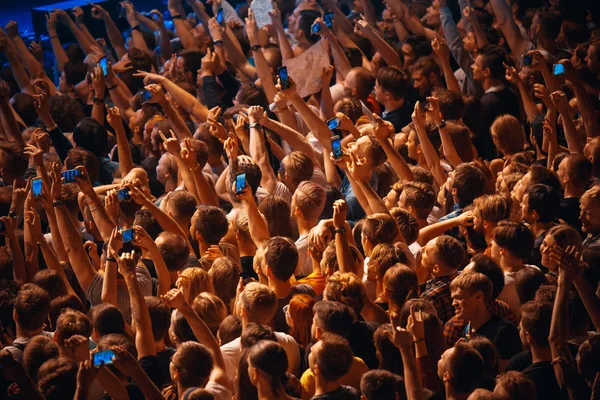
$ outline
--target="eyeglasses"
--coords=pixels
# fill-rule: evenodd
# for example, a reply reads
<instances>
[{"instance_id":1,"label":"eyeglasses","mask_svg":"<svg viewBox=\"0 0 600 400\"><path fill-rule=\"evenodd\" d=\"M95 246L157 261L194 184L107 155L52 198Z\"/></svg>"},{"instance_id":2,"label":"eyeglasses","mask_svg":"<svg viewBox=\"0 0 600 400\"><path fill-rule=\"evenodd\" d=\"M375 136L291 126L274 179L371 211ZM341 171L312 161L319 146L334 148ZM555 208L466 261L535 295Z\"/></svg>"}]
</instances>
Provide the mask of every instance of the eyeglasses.
<instances>
[{"instance_id":1,"label":"eyeglasses","mask_svg":"<svg viewBox=\"0 0 600 400\"><path fill-rule=\"evenodd\" d=\"M283 311L286 316L286 317L290 317L291 319L291 317L289 313L289 305L285 305L283 308Z\"/></svg>"}]
</instances>

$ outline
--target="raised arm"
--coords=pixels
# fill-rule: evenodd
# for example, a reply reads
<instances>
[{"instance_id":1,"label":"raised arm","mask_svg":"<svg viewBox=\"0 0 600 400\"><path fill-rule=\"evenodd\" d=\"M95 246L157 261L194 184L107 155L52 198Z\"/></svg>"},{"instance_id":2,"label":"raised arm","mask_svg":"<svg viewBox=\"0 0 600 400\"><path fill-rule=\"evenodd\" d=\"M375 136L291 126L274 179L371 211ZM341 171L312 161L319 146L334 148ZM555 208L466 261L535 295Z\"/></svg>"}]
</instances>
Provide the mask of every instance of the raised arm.
<instances>
[{"instance_id":1,"label":"raised arm","mask_svg":"<svg viewBox=\"0 0 600 400\"><path fill-rule=\"evenodd\" d=\"M161 296L169 291L171 286L169 271L157 245L148 234L141 226L134 226L133 228L135 232L133 243L136 245L148 250L155 266L158 280L158 296Z\"/></svg>"},{"instance_id":2,"label":"raised arm","mask_svg":"<svg viewBox=\"0 0 600 400\"><path fill-rule=\"evenodd\" d=\"M126 18L129 25L131 29L131 36L134 47L138 49L143 51L149 55L151 55L151 52L146 43L144 39L142 34L139 20L133 4L134 3L128 2L124 2L123 5L126 11Z\"/></svg>"},{"instance_id":3,"label":"raised arm","mask_svg":"<svg viewBox=\"0 0 600 400\"><path fill-rule=\"evenodd\" d=\"M443 234L446 231L460 225L465 226L472 226L473 224L474 214L471 212L465 212L459 216L454 218L432 224L425 227L420 230L417 242L422 246L424 246L432 239Z\"/></svg>"},{"instance_id":4,"label":"raised arm","mask_svg":"<svg viewBox=\"0 0 600 400\"><path fill-rule=\"evenodd\" d=\"M258 248L260 248L264 242L270 239L270 236L267 223L259 211L250 187L246 186L241 192L235 195L243 202L243 206L248 216L249 231L253 241ZM235 186L232 191L236 191Z\"/></svg>"},{"instance_id":5,"label":"raised arm","mask_svg":"<svg viewBox=\"0 0 600 400\"><path fill-rule=\"evenodd\" d=\"M424 397L421 380L418 371L414 351L413 336L411 332L400 327L391 315L390 320L393 329L392 332L386 332L386 334L390 340L400 351L404 368L404 379L405 381L407 400L424 400Z\"/></svg>"},{"instance_id":6,"label":"raised arm","mask_svg":"<svg viewBox=\"0 0 600 400\"><path fill-rule=\"evenodd\" d=\"M31 83L28 75L18 55L15 45L0 26L0 52L3 52L7 58L14 78L21 91L32 96L35 92Z\"/></svg>"},{"instance_id":7,"label":"raised arm","mask_svg":"<svg viewBox=\"0 0 600 400\"><path fill-rule=\"evenodd\" d=\"M253 9L248 9L248 18L246 18L246 31L250 44L258 76L263 86L266 95L269 102L273 102L275 96L277 92L277 90L273 81L270 68L260 46L258 33L259 33L254 14Z\"/></svg>"},{"instance_id":8,"label":"raised arm","mask_svg":"<svg viewBox=\"0 0 600 400\"><path fill-rule=\"evenodd\" d=\"M199 204L203 204L219 206L219 202L218 197L213 187L207 181L198 163L195 151L194 152L190 138L186 138L180 152L180 157L183 163L184 168L188 168L193 178L198 195Z\"/></svg>"},{"instance_id":9,"label":"raised arm","mask_svg":"<svg viewBox=\"0 0 600 400\"><path fill-rule=\"evenodd\" d=\"M155 23L158 27L159 41L160 55L164 61L168 60L173 55L173 51L168 31L164 23L163 14L158 10L155 9L150 12L150 14L157 17Z\"/></svg>"},{"instance_id":10,"label":"raised arm","mask_svg":"<svg viewBox=\"0 0 600 400\"><path fill-rule=\"evenodd\" d=\"M393 125L391 126L375 114L372 114L377 122L377 126L374 130L374 135L384 150L392 168L402 182L414 181L414 176L408 165L404 159L396 150L389 139L394 132Z\"/></svg>"},{"instance_id":11,"label":"raised arm","mask_svg":"<svg viewBox=\"0 0 600 400\"><path fill-rule=\"evenodd\" d=\"M10 89L4 81L0 79L0 119L1 119L5 134L8 140L16 142L24 146L25 144L21 131L16 120L9 102Z\"/></svg>"},{"instance_id":12,"label":"raised arm","mask_svg":"<svg viewBox=\"0 0 600 400\"><path fill-rule=\"evenodd\" d=\"M253 159L260 168L262 173L261 186L270 193L275 193L276 186L279 181L269 162L268 153L266 149L265 138L265 134L259 124L260 119L263 117L264 111L262 107L258 106L251 106L248 111L248 115L250 126L250 154Z\"/></svg>"},{"instance_id":13,"label":"raised arm","mask_svg":"<svg viewBox=\"0 0 600 400\"><path fill-rule=\"evenodd\" d=\"M111 304L118 307L117 278L117 267L118 269L117 261L115 257L121 250L123 243L122 235L119 228L115 227L112 232L108 244L104 268L104 276L101 297L102 302L106 304Z\"/></svg>"},{"instance_id":14,"label":"raised arm","mask_svg":"<svg viewBox=\"0 0 600 400\"><path fill-rule=\"evenodd\" d=\"M536 118L539 113L539 111L530 93L527 89L518 75L518 72L515 67L509 65L504 62L504 67L506 68L506 72L505 76L507 81L517 86L523 105L527 118L530 123Z\"/></svg>"},{"instance_id":15,"label":"raised arm","mask_svg":"<svg viewBox=\"0 0 600 400\"><path fill-rule=\"evenodd\" d=\"M79 28L71 18L67 12L61 9L55 9L54 12L57 16L59 22L68 27L71 32L75 38L79 45L82 50L86 55L92 52L91 46L95 43L88 40L88 39Z\"/></svg>"},{"instance_id":16,"label":"raised arm","mask_svg":"<svg viewBox=\"0 0 600 400\"><path fill-rule=\"evenodd\" d=\"M567 143L570 152L578 154L583 154L583 148L584 146L578 133L570 113L571 109L569 105L568 100L565 93L561 91L557 91L550 94L550 96L552 101L560 113Z\"/></svg>"},{"instance_id":17,"label":"raised arm","mask_svg":"<svg viewBox=\"0 0 600 400\"><path fill-rule=\"evenodd\" d=\"M562 60L558 62L564 66L566 79L572 83L576 99L577 97L577 104L585 129L587 137L594 137L600 135L600 127L598 121L597 114L592 100L590 95L586 90L581 79L579 77L569 60Z\"/></svg>"},{"instance_id":18,"label":"raised arm","mask_svg":"<svg viewBox=\"0 0 600 400\"><path fill-rule=\"evenodd\" d=\"M84 22L84 14L83 9L79 6L75 6L71 11L72 14L75 20L75 22L78 27L86 38L88 42L92 43L96 43L95 39L89 31L87 27Z\"/></svg>"},{"instance_id":19,"label":"raised arm","mask_svg":"<svg viewBox=\"0 0 600 400\"><path fill-rule=\"evenodd\" d=\"M173 22L175 26L176 33L180 40L182 46L186 49L199 49L186 23L185 18L186 14L181 3L181 0L168 0L168 9L172 17Z\"/></svg>"},{"instance_id":20,"label":"raised arm","mask_svg":"<svg viewBox=\"0 0 600 400\"><path fill-rule=\"evenodd\" d=\"M388 66L393 66L402 67L402 63L399 55L379 34L374 27L376 25L371 25L362 19L357 21L356 29L359 34L369 40L371 43L380 54Z\"/></svg>"},{"instance_id":21,"label":"raised arm","mask_svg":"<svg viewBox=\"0 0 600 400\"><path fill-rule=\"evenodd\" d=\"M78 166L76 169L80 171L80 176L75 177L77 183L82 192L85 194L86 198L91 214L103 240L106 241L110 238L112 232L116 225L106 210L102 201L94 189L88 175L83 166Z\"/></svg>"},{"instance_id":22,"label":"raised arm","mask_svg":"<svg viewBox=\"0 0 600 400\"><path fill-rule=\"evenodd\" d=\"M518 59L526 52L529 45L529 42L525 40L521 34L519 29L514 20L508 4L505 0L489 0L496 18L496 23L502 31L514 56Z\"/></svg>"},{"instance_id":23,"label":"raised arm","mask_svg":"<svg viewBox=\"0 0 600 400\"><path fill-rule=\"evenodd\" d=\"M118 107L113 107L111 108L107 106L107 121L114 131L117 139L117 149L119 157L119 169L122 176L126 176L134 167L131 151L124 127L122 118Z\"/></svg>"},{"instance_id":24,"label":"raised arm","mask_svg":"<svg viewBox=\"0 0 600 400\"><path fill-rule=\"evenodd\" d=\"M346 219L348 211L348 205L345 200L339 199L334 202L333 207L333 224L334 228L336 255L340 271L353 273L360 277L364 274L361 263L359 267L354 260L350 248L347 236L349 226L347 223Z\"/></svg>"},{"instance_id":25,"label":"raised arm","mask_svg":"<svg viewBox=\"0 0 600 400\"><path fill-rule=\"evenodd\" d=\"M96 4L92 4L92 17L96 19L104 21L105 26L107 33L108 38L111 45L115 51L119 59L123 57L127 52L124 40L117 26L108 12L106 11L100 6Z\"/></svg>"},{"instance_id":26,"label":"raised arm","mask_svg":"<svg viewBox=\"0 0 600 400\"><path fill-rule=\"evenodd\" d=\"M450 63L450 51L445 39L439 36L436 31L434 40L432 42L432 48L439 62L441 63L444 76L446 83L448 89L457 93L462 93L458 82L454 74L454 72Z\"/></svg>"},{"instance_id":27,"label":"raised arm","mask_svg":"<svg viewBox=\"0 0 600 400\"><path fill-rule=\"evenodd\" d=\"M29 72L30 78L41 78L45 77L45 73L41 64L31 53L19 33L17 23L11 20L5 27L7 33L15 45L20 58L27 71Z\"/></svg>"},{"instance_id":28,"label":"raised arm","mask_svg":"<svg viewBox=\"0 0 600 400\"><path fill-rule=\"evenodd\" d=\"M13 226L14 220L7 216L0 217L0 220L6 228L2 233L8 242L13 258L13 277L15 281L21 285L28 283L28 280L25 259Z\"/></svg>"},{"instance_id":29,"label":"raised arm","mask_svg":"<svg viewBox=\"0 0 600 400\"><path fill-rule=\"evenodd\" d=\"M56 28L57 18L55 13L52 12L46 15L46 22L47 30L50 40L54 56L55 56L55 63L56 69L59 74L63 72L64 66L69 60L68 56L62 46L60 39L57 34Z\"/></svg>"},{"instance_id":30,"label":"raised arm","mask_svg":"<svg viewBox=\"0 0 600 400\"><path fill-rule=\"evenodd\" d=\"M414 124L424 156L428 165L437 184L442 187L446 180L446 173L441 166L440 159L427 134L425 128L425 117L422 112L420 106L420 102L417 102L412 116Z\"/></svg>"},{"instance_id":31,"label":"raised arm","mask_svg":"<svg viewBox=\"0 0 600 400\"><path fill-rule=\"evenodd\" d=\"M276 30L277 34L277 40L279 44L282 55L283 60L294 58L294 53L292 48L288 40L283 26L281 12L276 4L274 3L272 11L269 11L269 15L271 19L272 23Z\"/></svg>"},{"instance_id":32,"label":"raised arm","mask_svg":"<svg viewBox=\"0 0 600 400\"><path fill-rule=\"evenodd\" d=\"M437 125L439 131L444 154L444 155L454 169L464 162L460 157L456 149L448 131L443 122L442 115L440 110L439 101L436 97L427 97L430 103L432 108L431 114L433 122Z\"/></svg>"}]
</instances>

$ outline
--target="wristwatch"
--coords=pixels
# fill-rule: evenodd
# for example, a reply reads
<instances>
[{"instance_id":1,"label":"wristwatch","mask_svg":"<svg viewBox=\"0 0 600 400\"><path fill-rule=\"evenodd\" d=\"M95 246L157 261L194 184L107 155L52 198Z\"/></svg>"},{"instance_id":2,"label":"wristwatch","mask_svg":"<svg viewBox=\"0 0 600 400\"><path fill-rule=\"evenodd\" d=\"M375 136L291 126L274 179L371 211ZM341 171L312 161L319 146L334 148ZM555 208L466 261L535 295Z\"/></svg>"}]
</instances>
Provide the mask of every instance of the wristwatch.
<instances>
[{"instance_id":1,"label":"wristwatch","mask_svg":"<svg viewBox=\"0 0 600 400\"><path fill-rule=\"evenodd\" d=\"M59 199L53 202L53 207L57 207L62 206L64 205L64 201L61 199Z\"/></svg>"},{"instance_id":2,"label":"wristwatch","mask_svg":"<svg viewBox=\"0 0 600 400\"><path fill-rule=\"evenodd\" d=\"M257 51L261 48L260 44L256 44L258 45L252 45L251 48L252 51Z\"/></svg>"},{"instance_id":3,"label":"wristwatch","mask_svg":"<svg viewBox=\"0 0 600 400\"><path fill-rule=\"evenodd\" d=\"M260 129L262 128L260 124L256 123L253 123L249 125L249 129L255 128L256 129Z\"/></svg>"},{"instance_id":4,"label":"wristwatch","mask_svg":"<svg viewBox=\"0 0 600 400\"><path fill-rule=\"evenodd\" d=\"M223 40L214 40L213 43L214 46L222 46L223 44Z\"/></svg>"},{"instance_id":5,"label":"wristwatch","mask_svg":"<svg viewBox=\"0 0 600 400\"><path fill-rule=\"evenodd\" d=\"M438 130L439 129L447 127L446 126L446 122L443 118L441 124L437 125Z\"/></svg>"},{"instance_id":6,"label":"wristwatch","mask_svg":"<svg viewBox=\"0 0 600 400\"><path fill-rule=\"evenodd\" d=\"M97 105L102 104L104 103L104 99L102 98L101 98L94 96L92 100L93 100L93 103Z\"/></svg>"},{"instance_id":7,"label":"wristwatch","mask_svg":"<svg viewBox=\"0 0 600 400\"><path fill-rule=\"evenodd\" d=\"M19 216L18 215L15 211L11 210L8 215L10 218L15 219Z\"/></svg>"},{"instance_id":8,"label":"wristwatch","mask_svg":"<svg viewBox=\"0 0 600 400\"><path fill-rule=\"evenodd\" d=\"M342 228L334 229L333 228L333 233L335 234L339 233L342 234L346 234L347 232L347 228L345 227L340 227Z\"/></svg>"}]
</instances>

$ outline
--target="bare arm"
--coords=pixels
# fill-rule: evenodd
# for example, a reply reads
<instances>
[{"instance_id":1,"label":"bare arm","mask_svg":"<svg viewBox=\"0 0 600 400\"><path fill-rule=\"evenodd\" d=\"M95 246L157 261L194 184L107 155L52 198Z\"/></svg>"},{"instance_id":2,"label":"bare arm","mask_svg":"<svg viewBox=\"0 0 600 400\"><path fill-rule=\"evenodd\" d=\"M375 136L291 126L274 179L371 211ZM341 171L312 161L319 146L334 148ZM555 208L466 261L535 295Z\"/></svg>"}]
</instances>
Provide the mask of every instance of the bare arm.
<instances>
[{"instance_id":1,"label":"bare arm","mask_svg":"<svg viewBox=\"0 0 600 400\"><path fill-rule=\"evenodd\" d=\"M436 150L433 146L426 133L424 124L425 120L420 109L420 103L417 101L413 115L413 120L422 150L428 166L431 170L433 176L437 184L442 187L446 180L446 173L441 166L439 156Z\"/></svg>"},{"instance_id":2,"label":"bare arm","mask_svg":"<svg viewBox=\"0 0 600 400\"><path fill-rule=\"evenodd\" d=\"M243 201L243 206L248 216L249 231L253 241L258 248L260 248L264 242L270 239L270 236L267 224L260 212L256 204L250 188L247 186L237 197Z\"/></svg>"},{"instance_id":3,"label":"bare arm","mask_svg":"<svg viewBox=\"0 0 600 400\"><path fill-rule=\"evenodd\" d=\"M446 158L454 168L463 163L463 161L460 157L456 149L448 131L446 127L442 127L443 123L442 115L439 106L439 102L437 98L433 97L428 98L432 107L432 111L431 112L433 120L439 128L438 128L440 135L442 145L444 154Z\"/></svg>"},{"instance_id":4,"label":"bare arm","mask_svg":"<svg viewBox=\"0 0 600 400\"><path fill-rule=\"evenodd\" d=\"M158 282L158 296L162 296L170 290L171 284L168 268L157 245L148 234L141 226L134 226L135 233L134 242L137 245L148 250L155 266Z\"/></svg>"},{"instance_id":5,"label":"bare arm","mask_svg":"<svg viewBox=\"0 0 600 400\"><path fill-rule=\"evenodd\" d=\"M372 115L378 122L377 126L374 130L374 135L384 150L392 168L396 174L397 174L401 181L405 182L414 181L414 176L408 165L402 156L395 149L389 139L391 133L393 135L393 124L384 122L380 117L375 114Z\"/></svg>"},{"instance_id":6,"label":"bare arm","mask_svg":"<svg viewBox=\"0 0 600 400\"><path fill-rule=\"evenodd\" d=\"M357 28L360 34L369 40L384 60L389 66L394 66L401 67L402 63L400 58L396 51L378 34L373 25L367 24L367 22L363 20L359 20L357 23Z\"/></svg>"},{"instance_id":7,"label":"bare arm","mask_svg":"<svg viewBox=\"0 0 600 400\"><path fill-rule=\"evenodd\" d=\"M246 29L255 63L255 68L269 102L273 102L276 94L277 90L273 81L269 65L261 49L256 47L259 45L259 32L256 23L253 10L249 8L248 13L248 18L246 18Z\"/></svg>"},{"instance_id":8,"label":"bare arm","mask_svg":"<svg viewBox=\"0 0 600 400\"><path fill-rule=\"evenodd\" d=\"M432 47L434 52L442 66L444 76L448 89L457 93L462 93L460 87L456 78L454 72L450 63L450 50L446 43L445 39L435 33L435 38L432 42Z\"/></svg>"},{"instance_id":9,"label":"bare arm","mask_svg":"<svg viewBox=\"0 0 600 400\"><path fill-rule=\"evenodd\" d=\"M8 87L4 81L0 80L0 116L6 137L9 141L13 141L23 145L25 144L24 140L8 100L8 97L10 93Z\"/></svg>"},{"instance_id":10,"label":"bare arm","mask_svg":"<svg viewBox=\"0 0 600 400\"><path fill-rule=\"evenodd\" d=\"M96 19L104 21L105 26L110 44L114 48L118 58L122 58L127 52L124 40L117 26L108 12L106 12L100 5L92 4L92 16Z\"/></svg>"},{"instance_id":11,"label":"bare arm","mask_svg":"<svg viewBox=\"0 0 600 400\"><path fill-rule=\"evenodd\" d=\"M515 67L512 67L505 63L504 65L506 69L506 79L511 83L517 86L520 96L522 100L524 109L527 116L528 121L531 122L536 118L539 113L539 111L534 101L529 92L521 80Z\"/></svg>"},{"instance_id":12,"label":"bare arm","mask_svg":"<svg viewBox=\"0 0 600 400\"><path fill-rule=\"evenodd\" d=\"M277 33L277 40L279 44L282 55L283 60L294 58L294 53L285 33L283 25L281 19L281 13L276 4L274 4L273 10L269 12L269 15Z\"/></svg>"},{"instance_id":13,"label":"bare arm","mask_svg":"<svg viewBox=\"0 0 600 400\"><path fill-rule=\"evenodd\" d=\"M335 233L335 241L336 255L340 271L353 273L360 277L363 275L362 264L359 266L354 262L347 237L347 232L351 232L350 227L346 220L348 210L348 206L345 200L340 199L335 201L333 207L333 225L336 230ZM346 229L346 233L342 232Z\"/></svg>"},{"instance_id":14,"label":"bare arm","mask_svg":"<svg viewBox=\"0 0 600 400\"><path fill-rule=\"evenodd\" d=\"M90 42L88 39L79 28L71 18L66 11L58 9L53 10L56 14L59 22L68 27L71 32L82 50L86 55L92 52L92 46L95 42Z\"/></svg>"},{"instance_id":15,"label":"bare arm","mask_svg":"<svg viewBox=\"0 0 600 400\"><path fill-rule=\"evenodd\" d=\"M55 62L56 68L58 73L62 73L65 63L69 62L69 59L65 51L62 46L60 39L57 35L56 28L56 14L52 12L46 15L46 20L47 30L50 40L54 56L56 61Z\"/></svg>"},{"instance_id":16,"label":"bare arm","mask_svg":"<svg viewBox=\"0 0 600 400\"><path fill-rule=\"evenodd\" d=\"M458 217L435 223L423 228L419 231L419 234L417 242L422 246L424 246L432 239L443 234L444 232L457 226L461 225L465 226L472 225L472 221L474 217L473 212L467 212L462 214Z\"/></svg>"},{"instance_id":17,"label":"bare arm","mask_svg":"<svg viewBox=\"0 0 600 400\"><path fill-rule=\"evenodd\" d=\"M261 186L266 189L269 193L274 193L278 182L279 182L269 162L265 141L265 134L258 124L264 113L264 110L259 106L251 106L248 112L248 116L250 125L250 155L260 168L262 173Z\"/></svg>"},{"instance_id":18,"label":"bare arm","mask_svg":"<svg viewBox=\"0 0 600 400\"><path fill-rule=\"evenodd\" d=\"M522 36L518 27L513 19L511 10L505 0L491 0L490 2L495 16L497 25L500 27L505 37L514 56L518 59L525 53L529 44Z\"/></svg>"},{"instance_id":19,"label":"bare arm","mask_svg":"<svg viewBox=\"0 0 600 400\"><path fill-rule=\"evenodd\" d=\"M562 122L568 147L570 152L578 154L583 154L583 149L584 145L581 141L578 133L570 113L571 109L566 96L563 91L556 91L550 95L552 100L562 117Z\"/></svg>"},{"instance_id":20,"label":"bare arm","mask_svg":"<svg viewBox=\"0 0 600 400\"><path fill-rule=\"evenodd\" d=\"M559 63L563 65L565 69L566 78L572 83L576 99L577 97L577 104L585 129L587 137L594 137L600 135L600 127L598 121L597 114L590 96L586 90L581 80L578 76L569 60L561 60Z\"/></svg>"},{"instance_id":21,"label":"bare arm","mask_svg":"<svg viewBox=\"0 0 600 400\"><path fill-rule=\"evenodd\" d=\"M179 37L181 44L185 49L199 49L184 19L186 15L180 0L168 0L168 10L172 16L179 16L182 18L174 18L173 22L175 26L176 35Z\"/></svg>"},{"instance_id":22,"label":"bare arm","mask_svg":"<svg viewBox=\"0 0 600 400\"><path fill-rule=\"evenodd\" d=\"M32 85L29 79L29 77L18 55L15 45L0 26L0 51L4 52L9 62L14 79L22 92L31 95L35 93Z\"/></svg>"}]
</instances>

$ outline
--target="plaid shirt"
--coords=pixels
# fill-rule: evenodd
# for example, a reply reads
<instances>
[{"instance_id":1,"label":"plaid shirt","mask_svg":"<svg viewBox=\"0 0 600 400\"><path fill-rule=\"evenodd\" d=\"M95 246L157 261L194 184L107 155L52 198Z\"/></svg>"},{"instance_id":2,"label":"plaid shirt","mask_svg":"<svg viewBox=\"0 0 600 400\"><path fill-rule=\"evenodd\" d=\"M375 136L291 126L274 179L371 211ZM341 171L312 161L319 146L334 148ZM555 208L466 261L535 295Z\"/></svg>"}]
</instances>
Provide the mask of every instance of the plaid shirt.
<instances>
[{"instance_id":1,"label":"plaid shirt","mask_svg":"<svg viewBox=\"0 0 600 400\"><path fill-rule=\"evenodd\" d=\"M454 316L444 325L443 333L448 345L452 347L460 338L464 336L466 324L466 321ZM489 311L498 316L515 325L518 325L519 321L511 310L507 303L496 299L492 302L488 308Z\"/></svg>"},{"instance_id":2,"label":"plaid shirt","mask_svg":"<svg viewBox=\"0 0 600 400\"><path fill-rule=\"evenodd\" d=\"M452 305L452 301L450 289L450 282L459 274L455 273L455 274L434 278L428 281L425 286L425 289L421 295L421 298L431 302L434 306L437 312L439 319L444 323L454 316L455 310Z\"/></svg>"}]
</instances>

